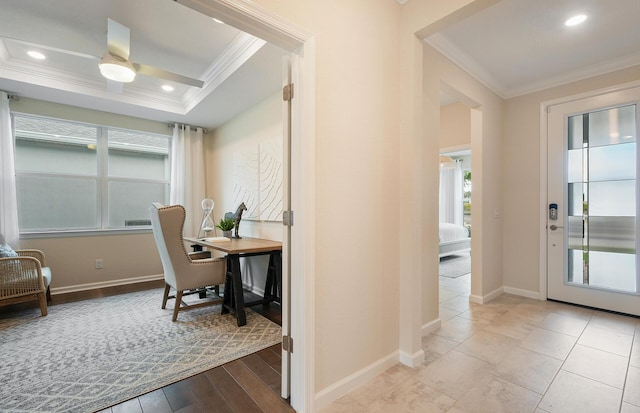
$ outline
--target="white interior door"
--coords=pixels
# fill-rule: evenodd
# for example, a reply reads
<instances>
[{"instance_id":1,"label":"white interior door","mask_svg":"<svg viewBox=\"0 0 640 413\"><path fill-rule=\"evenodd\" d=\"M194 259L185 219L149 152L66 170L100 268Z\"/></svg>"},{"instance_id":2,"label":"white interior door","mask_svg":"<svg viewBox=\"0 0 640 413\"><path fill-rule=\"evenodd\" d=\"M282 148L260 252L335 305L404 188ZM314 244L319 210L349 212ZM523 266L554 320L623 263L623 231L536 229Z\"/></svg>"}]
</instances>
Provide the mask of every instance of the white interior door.
<instances>
[{"instance_id":1,"label":"white interior door","mask_svg":"<svg viewBox=\"0 0 640 413\"><path fill-rule=\"evenodd\" d=\"M639 230L638 210L639 202L637 124L640 96L640 88L632 88L548 107L548 159L547 268L548 298L583 305L631 314L640 315L640 284L637 245Z\"/></svg>"}]
</instances>

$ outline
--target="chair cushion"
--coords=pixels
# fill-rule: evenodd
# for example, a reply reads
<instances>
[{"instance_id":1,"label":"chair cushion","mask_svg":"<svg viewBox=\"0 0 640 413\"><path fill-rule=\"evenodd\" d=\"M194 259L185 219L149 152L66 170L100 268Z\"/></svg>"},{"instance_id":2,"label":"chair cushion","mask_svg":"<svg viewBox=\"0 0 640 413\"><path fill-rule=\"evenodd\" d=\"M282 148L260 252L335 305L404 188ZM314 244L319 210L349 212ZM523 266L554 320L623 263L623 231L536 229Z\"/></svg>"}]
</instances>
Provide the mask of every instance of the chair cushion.
<instances>
[{"instance_id":1,"label":"chair cushion","mask_svg":"<svg viewBox=\"0 0 640 413\"><path fill-rule=\"evenodd\" d=\"M45 287L45 289L50 285L52 277L51 271L49 267L42 267L41 270Z\"/></svg>"},{"instance_id":2,"label":"chair cushion","mask_svg":"<svg viewBox=\"0 0 640 413\"><path fill-rule=\"evenodd\" d=\"M18 257L18 254L7 244L0 244L0 258L13 258Z\"/></svg>"}]
</instances>

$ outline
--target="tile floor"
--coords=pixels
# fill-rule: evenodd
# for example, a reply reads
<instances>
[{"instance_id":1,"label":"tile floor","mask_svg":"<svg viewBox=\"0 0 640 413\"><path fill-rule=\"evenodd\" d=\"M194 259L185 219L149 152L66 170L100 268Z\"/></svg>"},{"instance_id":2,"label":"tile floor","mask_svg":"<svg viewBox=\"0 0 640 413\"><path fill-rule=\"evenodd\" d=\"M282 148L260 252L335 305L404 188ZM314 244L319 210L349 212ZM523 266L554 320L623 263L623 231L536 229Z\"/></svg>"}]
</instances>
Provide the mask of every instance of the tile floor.
<instances>
[{"instance_id":1,"label":"tile floor","mask_svg":"<svg viewBox=\"0 0 640 413\"><path fill-rule=\"evenodd\" d=\"M426 360L420 367L413 369L399 364L323 409L321 413L397 412L504 413L529 412L539 413L606 412L640 413L640 319L612 314L554 302L541 301L505 294L483 306L468 302L470 280L468 275L454 279L440 277L440 313L443 327L422 340Z\"/></svg>"}]
</instances>

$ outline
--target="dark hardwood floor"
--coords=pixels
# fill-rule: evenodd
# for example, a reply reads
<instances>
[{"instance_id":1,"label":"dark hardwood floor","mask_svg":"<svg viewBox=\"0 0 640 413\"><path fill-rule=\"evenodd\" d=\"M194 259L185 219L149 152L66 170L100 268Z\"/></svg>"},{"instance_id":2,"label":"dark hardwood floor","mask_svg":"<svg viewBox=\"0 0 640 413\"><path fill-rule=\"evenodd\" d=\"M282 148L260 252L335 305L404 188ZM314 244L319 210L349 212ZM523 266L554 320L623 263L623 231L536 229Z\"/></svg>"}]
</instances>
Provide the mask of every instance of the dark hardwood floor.
<instances>
[{"instance_id":1,"label":"dark hardwood floor","mask_svg":"<svg viewBox=\"0 0 640 413\"><path fill-rule=\"evenodd\" d=\"M181 412L267 413L296 412L280 396L280 345L275 345L266 349L207 371L101 411L101 413L158 413Z\"/></svg>"},{"instance_id":2,"label":"dark hardwood floor","mask_svg":"<svg viewBox=\"0 0 640 413\"><path fill-rule=\"evenodd\" d=\"M229 413L291 413L296 411L280 396L281 384L281 345L277 344L268 348L143 395L129 400L101 411L99 413L167 413L171 412L188 413L196 412ZM164 287L164 281L150 282L53 296L51 305L101 297L153 288ZM281 307L276 303L251 307L252 310L281 325ZM245 291L245 301L255 300L257 296Z\"/></svg>"}]
</instances>

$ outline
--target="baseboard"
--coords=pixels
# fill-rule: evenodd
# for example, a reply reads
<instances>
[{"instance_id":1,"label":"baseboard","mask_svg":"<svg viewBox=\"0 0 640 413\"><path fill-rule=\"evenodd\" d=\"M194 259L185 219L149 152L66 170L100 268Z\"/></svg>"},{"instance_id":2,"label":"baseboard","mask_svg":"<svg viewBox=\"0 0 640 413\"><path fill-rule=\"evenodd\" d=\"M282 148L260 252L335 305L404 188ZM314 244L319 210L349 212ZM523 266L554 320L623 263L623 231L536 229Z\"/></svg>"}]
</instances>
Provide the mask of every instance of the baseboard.
<instances>
[{"instance_id":1,"label":"baseboard","mask_svg":"<svg viewBox=\"0 0 640 413\"><path fill-rule=\"evenodd\" d=\"M488 294L483 296L473 295L473 294L469 296L469 300L472 302L480 304L485 304L489 302L504 293L504 287L499 287L499 288L493 291Z\"/></svg>"},{"instance_id":2,"label":"baseboard","mask_svg":"<svg viewBox=\"0 0 640 413\"><path fill-rule=\"evenodd\" d=\"M545 298L541 298L539 292L535 291L521 289L510 287L504 287L504 292L510 294L516 295L538 300L542 300Z\"/></svg>"},{"instance_id":3,"label":"baseboard","mask_svg":"<svg viewBox=\"0 0 640 413\"><path fill-rule=\"evenodd\" d=\"M53 295L77 292L123 285L139 283L152 281L163 280L165 275L159 274L157 275L151 275L131 278L114 280L92 283L69 286L63 287L51 288L51 294Z\"/></svg>"},{"instance_id":4,"label":"baseboard","mask_svg":"<svg viewBox=\"0 0 640 413\"><path fill-rule=\"evenodd\" d=\"M243 283L243 289L255 294L259 296L264 296L265 290L262 288L257 287L252 285L246 284Z\"/></svg>"},{"instance_id":5,"label":"baseboard","mask_svg":"<svg viewBox=\"0 0 640 413\"><path fill-rule=\"evenodd\" d=\"M354 390L393 366L399 362L399 352L395 351L387 356L352 374L322 390L316 393L315 398L315 410L319 411L344 395Z\"/></svg>"},{"instance_id":6,"label":"baseboard","mask_svg":"<svg viewBox=\"0 0 640 413\"><path fill-rule=\"evenodd\" d=\"M420 350L412 354L407 353L402 351L399 352L399 359L400 363L412 368L417 367L425 360L425 353L421 348Z\"/></svg>"},{"instance_id":7,"label":"baseboard","mask_svg":"<svg viewBox=\"0 0 640 413\"><path fill-rule=\"evenodd\" d=\"M422 336L425 336L437 330L441 327L441 321L438 317L438 319L432 321L428 323L423 325L421 329L422 333Z\"/></svg>"}]
</instances>

